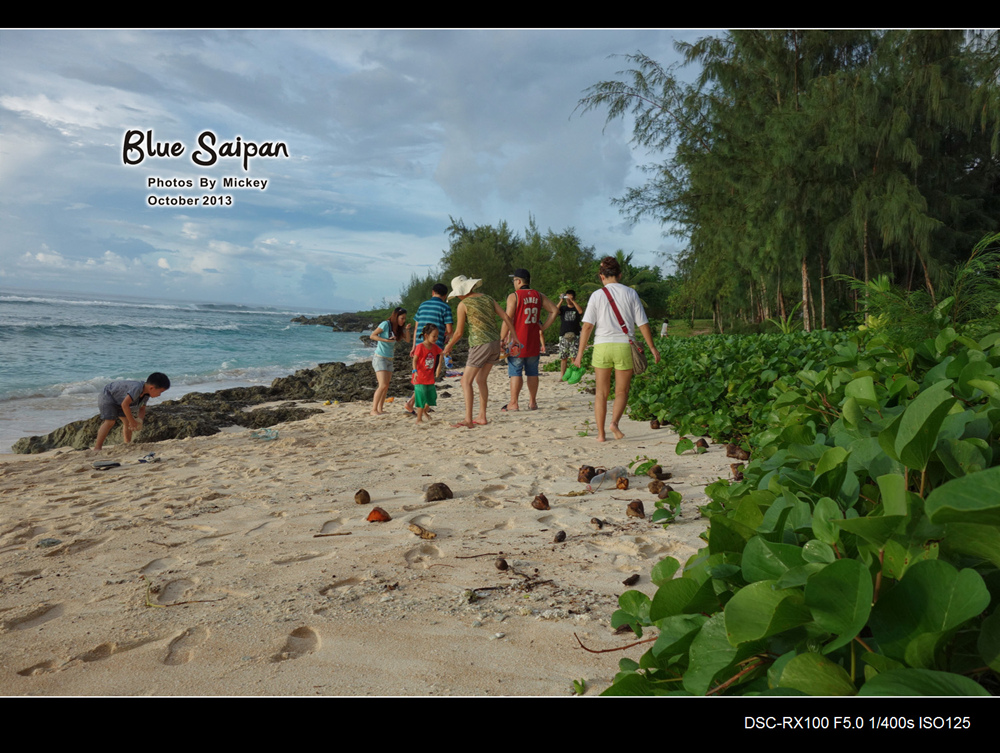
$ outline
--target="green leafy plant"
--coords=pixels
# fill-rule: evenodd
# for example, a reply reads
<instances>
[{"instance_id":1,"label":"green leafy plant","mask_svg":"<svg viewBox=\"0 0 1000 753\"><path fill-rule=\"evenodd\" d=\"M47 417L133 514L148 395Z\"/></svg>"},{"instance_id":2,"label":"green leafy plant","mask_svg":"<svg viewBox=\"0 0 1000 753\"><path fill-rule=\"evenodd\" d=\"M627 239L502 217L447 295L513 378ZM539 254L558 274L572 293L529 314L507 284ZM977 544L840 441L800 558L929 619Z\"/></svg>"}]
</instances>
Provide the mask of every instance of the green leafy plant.
<instances>
[{"instance_id":1,"label":"green leafy plant","mask_svg":"<svg viewBox=\"0 0 1000 753\"><path fill-rule=\"evenodd\" d=\"M587 689L587 684L586 679L582 678L581 679L572 681L573 691L574 695L580 696L584 695Z\"/></svg>"},{"instance_id":2,"label":"green leafy plant","mask_svg":"<svg viewBox=\"0 0 1000 753\"><path fill-rule=\"evenodd\" d=\"M680 493L676 491L670 491L666 498L657 500L655 504L656 510L651 517L651 521L655 523L662 522L664 528L675 521L678 514L679 514L682 497Z\"/></svg>"},{"instance_id":3,"label":"green leafy plant","mask_svg":"<svg viewBox=\"0 0 1000 753\"><path fill-rule=\"evenodd\" d=\"M650 575L658 589L652 599L637 590L623 593L611 625L630 625L637 635L654 628L659 636L639 662L624 659L607 695L715 695L799 694L816 695L985 695L1000 692L1000 383L1000 331L975 340L944 327L908 351L870 331L849 336L801 333L753 342L766 369L769 353L784 352L790 367L747 394L752 404L744 425L754 453L740 482L719 481L708 486L706 546L683 564L670 557L657 564ZM666 521L672 511L669 499L656 510ZM753 353L746 342L734 350Z\"/></svg>"},{"instance_id":4,"label":"green leafy plant","mask_svg":"<svg viewBox=\"0 0 1000 753\"><path fill-rule=\"evenodd\" d=\"M650 458L646 455L638 456L627 465L632 475L642 476L646 475L650 468L657 464L658 461L654 458Z\"/></svg>"},{"instance_id":5,"label":"green leafy plant","mask_svg":"<svg viewBox=\"0 0 1000 753\"><path fill-rule=\"evenodd\" d=\"M798 310L803 305L800 301L783 317L779 316L775 318L768 318L766 321L772 324L783 334L789 334L801 326L800 322L793 321L794 316Z\"/></svg>"}]
</instances>

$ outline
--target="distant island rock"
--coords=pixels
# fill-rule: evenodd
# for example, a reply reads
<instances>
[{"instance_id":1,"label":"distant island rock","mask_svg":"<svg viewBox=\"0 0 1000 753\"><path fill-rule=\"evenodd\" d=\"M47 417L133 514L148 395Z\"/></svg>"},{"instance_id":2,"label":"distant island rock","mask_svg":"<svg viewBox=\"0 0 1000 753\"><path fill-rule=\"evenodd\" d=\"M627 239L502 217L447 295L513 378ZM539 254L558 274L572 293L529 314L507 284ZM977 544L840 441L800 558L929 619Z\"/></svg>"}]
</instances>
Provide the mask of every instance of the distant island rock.
<instances>
[{"instance_id":1,"label":"distant island rock","mask_svg":"<svg viewBox=\"0 0 1000 753\"><path fill-rule=\"evenodd\" d=\"M382 319L374 319L370 316L356 313L344 313L340 314L328 314L315 317L299 316L290 320L291 322L308 325L328 326L337 331L346 332L371 332L381 323Z\"/></svg>"}]
</instances>

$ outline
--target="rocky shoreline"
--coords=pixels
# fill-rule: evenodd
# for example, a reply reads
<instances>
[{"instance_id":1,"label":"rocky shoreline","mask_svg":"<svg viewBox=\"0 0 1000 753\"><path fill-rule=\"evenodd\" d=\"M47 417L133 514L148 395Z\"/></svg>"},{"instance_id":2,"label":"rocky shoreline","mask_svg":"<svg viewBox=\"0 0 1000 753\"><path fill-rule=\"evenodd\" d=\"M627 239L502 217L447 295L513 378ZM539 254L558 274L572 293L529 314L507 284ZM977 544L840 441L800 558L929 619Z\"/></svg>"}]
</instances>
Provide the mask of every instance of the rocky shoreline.
<instances>
[{"instance_id":1,"label":"rocky shoreline","mask_svg":"<svg viewBox=\"0 0 1000 753\"><path fill-rule=\"evenodd\" d=\"M290 320L291 322L308 325L328 326L338 332L372 332L384 318L374 318L368 315L349 312L347 313L321 315L317 317L298 316Z\"/></svg>"},{"instance_id":2,"label":"rocky shoreline","mask_svg":"<svg viewBox=\"0 0 1000 753\"><path fill-rule=\"evenodd\" d=\"M340 362L323 363L312 369L302 369L288 376L275 379L269 387L260 386L231 388L209 393L192 392L176 400L157 401L149 406L144 424L135 440L143 443L216 434L224 428L232 426L259 429L286 422L301 420L321 411L317 408L301 406L297 403L335 401L346 402L371 400L378 383L368 360L348 365ZM96 415L91 418L67 424L46 435L20 438L12 447L14 453L35 454L61 447L85 449L93 446L102 420ZM409 347L398 346L394 355L394 369L388 396L407 399L412 393ZM464 340L457 344L453 356L456 366L464 365L468 349ZM109 445L122 442L120 421L109 435ZM282 401L278 406L254 407Z\"/></svg>"}]
</instances>

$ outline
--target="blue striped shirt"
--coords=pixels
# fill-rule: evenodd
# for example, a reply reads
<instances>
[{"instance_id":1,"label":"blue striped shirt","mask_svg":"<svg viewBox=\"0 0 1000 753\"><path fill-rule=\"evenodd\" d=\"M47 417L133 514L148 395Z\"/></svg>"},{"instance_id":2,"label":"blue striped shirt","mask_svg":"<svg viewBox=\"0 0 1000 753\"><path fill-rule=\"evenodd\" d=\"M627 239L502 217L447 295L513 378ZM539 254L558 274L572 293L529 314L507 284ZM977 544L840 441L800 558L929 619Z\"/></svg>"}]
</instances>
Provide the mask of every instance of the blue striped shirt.
<instances>
[{"instance_id":1,"label":"blue striped shirt","mask_svg":"<svg viewBox=\"0 0 1000 753\"><path fill-rule=\"evenodd\" d=\"M420 304L415 317L420 329L415 332L415 342L422 341L422 331L425 324L433 324L439 329L437 344L443 348L446 342L446 324L453 324L453 318L450 306L443 300L434 296L431 299Z\"/></svg>"}]
</instances>

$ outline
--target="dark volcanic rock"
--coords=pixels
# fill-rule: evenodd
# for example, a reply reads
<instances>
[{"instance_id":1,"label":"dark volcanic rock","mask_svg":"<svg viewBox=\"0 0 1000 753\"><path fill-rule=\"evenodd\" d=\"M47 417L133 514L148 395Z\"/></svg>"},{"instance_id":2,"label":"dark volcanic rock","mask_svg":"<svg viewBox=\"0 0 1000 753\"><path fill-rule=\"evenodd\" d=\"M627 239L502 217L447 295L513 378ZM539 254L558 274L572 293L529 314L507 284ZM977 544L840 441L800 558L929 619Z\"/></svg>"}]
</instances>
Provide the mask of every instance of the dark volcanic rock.
<instances>
[{"instance_id":1,"label":"dark volcanic rock","mask_svg":"<svg viewBox=\"0 0 1000 753\"><path fill-rule=\"evenodd\" d=\"M254 409L253 406L280 401L371 401L378 384L370 360L348 365L338 362L319 364L316 368L300 370L291 375L275 379L270 386L238 387L207 393L193 392L175 400L155 401L148 406L144 425L134 440L142 443L215 434L224 427L236 425L253 429L259 429L290 421L303 420L321 409L284 405ZM46 435L22 438L11 447L15 453L28 454L40 453L59 447L85 449L93 446L101 421L97 415L89 419L70 423ZM413 388L410 380L412 361L408 342L395 348L394 367L388 395L406 400L412 395ZM467 341L463 339L455 348L455 364L464 364L468 352ZM109 446L122 442L121 424L119 421L108 437Z\"/></svg>"},{"instance_id":2,"label":"dark volcanic rock","mask_svg":"<svg viewBox=\"0 0 1000 753\"><path fill-rule=\"evenodd\" d=\"M348 332L372 332L384 318L373 318L368 315L362 315L355 313L343 313L341 314L331 314L314 317L299 316L289 320L295 323L310 325L328 326L337 331Z\"/></svg>"}]
</instances>

